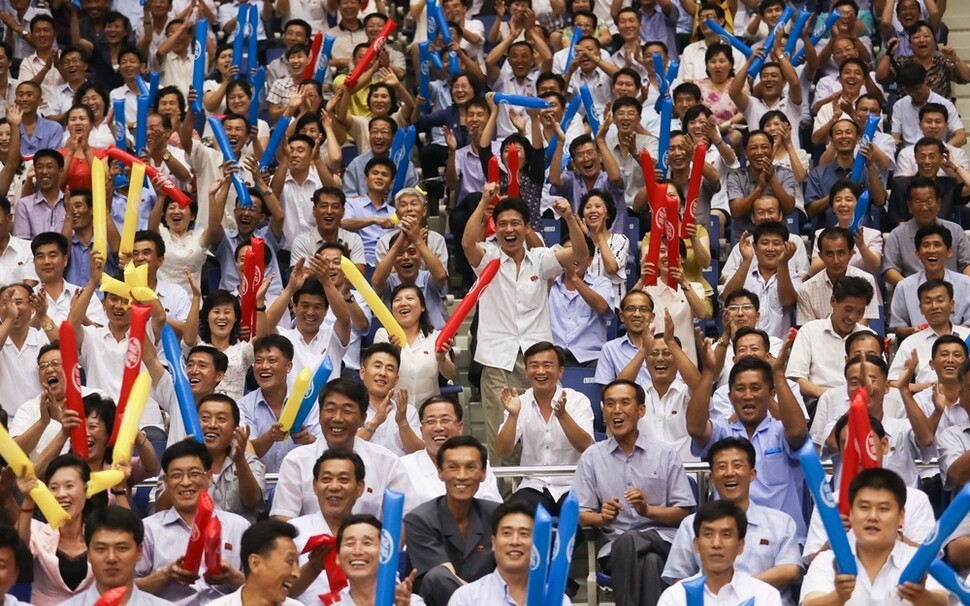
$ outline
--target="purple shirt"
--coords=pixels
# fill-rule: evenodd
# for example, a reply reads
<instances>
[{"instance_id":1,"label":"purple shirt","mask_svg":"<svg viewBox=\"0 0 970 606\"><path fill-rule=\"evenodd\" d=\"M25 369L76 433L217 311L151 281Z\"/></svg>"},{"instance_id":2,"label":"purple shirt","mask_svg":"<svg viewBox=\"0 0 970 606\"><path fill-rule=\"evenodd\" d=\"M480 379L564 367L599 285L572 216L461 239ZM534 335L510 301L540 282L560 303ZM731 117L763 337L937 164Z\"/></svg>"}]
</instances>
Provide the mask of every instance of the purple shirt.
<instances>
[{"instance_id":1,"label":"purple shirt","mask_svg":"<svg viewBox=\"0 0 970 606\"><path fill-rule=\"evenodd\" d=\"M662 41L668 47L668 55L670 60L677 60L678 56L676 40L676 26L680 16L680 10L674 2L671 6L670 14L666 15L658 2L652 13L648 14L641 11L641 41Z\"/></svg>"},{"instance_id":2,"label":"purple shirt","mask_svg":"<svg viewBox=\"0 0 970 606\"><path fill-rule=\"evenodd\" d=\"M59 192L59 199L52 208L40 191L21 199L15 207L13 235L28 240L40 233L52 231L60 233L66 216L66 210L63 192Z\"/></svg>"},{"instance_id":3,"label":"purple shirt","mask_svg":"<svg viewBox=\"0 0 970 606\"><path fill-rule=\"evenodd\" d=\"M557 277L550 290L549 300L553 343L568 350L579 362L584 363L597 359L606 341L606 320L613 315L614 300L612 284L608 278L586 274L583 278L584 283L606 300L610 309L604 314L596 313L577 290L569 291L563 283L563 276Z\"/></svg>"},{"instance_id":4,"label":"purple shirt","mask_svg":"<svg viewBox=\"0 0 970 606\"><path fill-rule=\"evenodd\" d=\"M616 217L611 227L611 232L616 234L625 235L628 216L625 194L626 184L626 178L620 173L624 183L618 185L612 184L605 170L601 170L594 184L594 189L599 189L607 192L612 196L616 210ZM581 199L590 189L586 187L584 179L572 170L561 173L562 185L550 187L550 195L564 198L570 201L573 207L573 211L578 213L579 206Z\"/></svg>"},{"instance_id":5,"label":"purple shirt","mask_svg":"<svg viewBox=\"0 0 970 606\"><path fill-rule=\"evenodd\" d=\"M23 124L20 127L20 143L22 156L31 156L40 150L45 148L54 149L62 148L63 132L63 127L59 124L50 120L38 117L32 137L28 135Z\"/></svg>"}]
</instances>

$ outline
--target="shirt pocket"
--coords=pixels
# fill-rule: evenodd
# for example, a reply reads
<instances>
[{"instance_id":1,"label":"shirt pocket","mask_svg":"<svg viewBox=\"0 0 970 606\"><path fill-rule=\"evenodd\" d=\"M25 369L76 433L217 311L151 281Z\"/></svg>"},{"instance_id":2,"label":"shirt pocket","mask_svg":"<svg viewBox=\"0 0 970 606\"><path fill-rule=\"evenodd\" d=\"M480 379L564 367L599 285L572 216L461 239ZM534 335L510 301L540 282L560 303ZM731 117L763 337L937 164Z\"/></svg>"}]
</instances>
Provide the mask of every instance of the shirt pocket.
<instances>
[{"instance_id":1,"label":"shirt pocket","mask_svg":"<svg viewBox=\"0 0 970 606\"><path fill-rule=\"evenodd\" d=\"M759 463L757 467L758 477L765 484L771 486L776 486L785 484L789 481L790 471L788 459L781 446L774 446L766 449L763 453L759 454Z\"/></svg>"}]
</instances>

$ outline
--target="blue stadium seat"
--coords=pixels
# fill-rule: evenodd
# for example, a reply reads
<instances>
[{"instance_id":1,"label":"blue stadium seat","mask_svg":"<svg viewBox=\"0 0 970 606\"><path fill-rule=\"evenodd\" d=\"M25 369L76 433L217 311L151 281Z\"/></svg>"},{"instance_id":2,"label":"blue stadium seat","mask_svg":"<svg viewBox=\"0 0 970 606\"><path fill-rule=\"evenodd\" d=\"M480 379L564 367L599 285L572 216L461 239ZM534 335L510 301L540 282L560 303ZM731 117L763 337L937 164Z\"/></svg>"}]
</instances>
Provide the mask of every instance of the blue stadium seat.
<instances>
[{"instance_id":1,"label":"blue stadium seat","mask_svg":"<svg viewBox=\"0 0 970 606\"><path fill-rule=\"evenodd\" d=\"M561 224L559 219L542 218L542 237L547 246L553 246L560 243L561 239Z\"/></svg>"},{"instance_id":2,"label":"blue stadium seat","mask_svg":"<svg viewBox=\"0 0 970 606\"><path fill-rule=\"evenodd\" d=\"M625 234L630 241L631 247L630 246L631 253L638 249L640 229L640 219L636 216L628 216L625 229Z\"/></svg>"},{"instance_id":3,"label":"blue stadium seat","mask_svg":"<svg viewBox=\"0 0 970 606\"><path fill-rule=\"evenodd\" d=\"M720 219L717 215L712 213L710 217L711 221L709 229L708 227L711 253L713 259L720 259L720 236L719 236L721 228L720 223Z\"/></svg>"},{"instance_id":4,"label":"blue stadium seat","mask_svg":"<svg viewBox=\"0 0 970 606\"><path fill-rule=\"evenodd\" d=\"M591 403L594 415L594 436L599 442L601 436L605 440L605 425L603 421L601 405L601 388L594 381L595 369L576 367L569 367L564 369L561 382L564 387L572 389L587 396Z\"/></svg>"}]
</instances>

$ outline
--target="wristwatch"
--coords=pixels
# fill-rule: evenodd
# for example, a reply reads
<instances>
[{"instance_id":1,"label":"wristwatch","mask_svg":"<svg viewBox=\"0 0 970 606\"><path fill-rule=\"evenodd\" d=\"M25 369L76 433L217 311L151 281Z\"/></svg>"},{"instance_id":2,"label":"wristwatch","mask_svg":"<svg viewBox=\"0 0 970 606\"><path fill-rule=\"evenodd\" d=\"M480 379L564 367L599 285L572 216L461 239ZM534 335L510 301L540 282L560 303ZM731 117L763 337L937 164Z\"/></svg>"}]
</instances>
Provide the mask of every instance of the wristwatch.
<instances>
[{"instance_id":1,"label":"wristwatch","mask_svg":"<svg viewBox=\"0 0 970 606\"><path fill-rule=\"evenodd\" d=\"M45 332L49 332L53 330L54 330L55 326L54 322L49 319L48 320L48 321L42 325L42 327Z\"/></svg>"},{"instance_id":2,"label":"wristwatch","mask_svg":"<svg viewBox=\"0 0 970 606\"><path fill-rule=\"evenodd\" d=\"M20 31L20 35L24 38L26 38L29 36L29 32L26 28Z\"/></svg>"},{"instance_id":3,"label":"wristwatch","mask_svg":"<svg viewBox=\"0 0 970 606\"><path fill-rule=\"evenodd\" d=\"M172 156L170 152L166 151L162 154L162 159L164 162L168 162L171 158Z\"/></svg>"}]
</instances>

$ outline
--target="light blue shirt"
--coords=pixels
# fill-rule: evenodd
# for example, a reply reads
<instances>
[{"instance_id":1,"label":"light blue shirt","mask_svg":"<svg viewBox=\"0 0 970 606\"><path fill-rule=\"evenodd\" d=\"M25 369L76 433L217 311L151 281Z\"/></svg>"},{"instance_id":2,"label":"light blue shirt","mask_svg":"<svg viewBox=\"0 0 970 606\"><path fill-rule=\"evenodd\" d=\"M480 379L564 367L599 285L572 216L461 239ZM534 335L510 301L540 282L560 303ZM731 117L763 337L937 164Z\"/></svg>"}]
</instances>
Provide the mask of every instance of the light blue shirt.
<instances>
[{"instance_id":1,"label":"light blue shirt","mask_svg":"<svg viewBox=\"0 0 970 606\"><path fill-rule=\"evenodd\" d=\"M459 587L448 602L448 606L517 606L517 602L510 596L508 585L497 570L471 583ZM563 595L562 606L572 606L569 598ZM412 600L412 606L416 603Z\"/></svg>"},{"instance_id":2,"label":"light blue shirt","mask_svg":"<svg viewBox=\"0 0 970 606\"><path fill-rule=\"evenodd\" d=\"M242 419L242 424L250 427L250 434L254 439L269 431L272 426L279 424L279 420L266 401L260 388L245 395L238 403ZM266 467L266 473L278 473L284 456L298 446L289 435L282 441L273 443L267 451L260 459ZM322 433L319 422L319 411L316 403L307 418L305 426L310 433L319 440L323 439ZM288 392L284 402L289 396Z\"/></svg>"},{"instance_id":3,"label":"light blue shirt","mask_svg":"<svg viewBox=\"0 0 970 606\"><path fill-rule=\"evenodd\" d=\"M217 244L213 252L219 261L221 269L221 276L219 288L231 292L235 292L240 283L236 262L235 251L241 240L239 233L234 230L230 231L226 230L222 241ZM256 229L252 235L264 239L270 254L270 262L266 269L265 278L278 273L278 265L275 252L284 244L277 240L267 225ZM274 299L282 293L282 282L277 275L268 288L267 295Z\"/></svg>"},{"instance_id":4,"label":"light blue shirt","mask_svg":"<svg viewBox=\"0 0 970 606\"><path fill-rule=\"evenodd\" d=\"M56 122L43 118L38 116L33 135L27 135L24 124L20 124L20 146L22 156L32 156L42 149L58 149L62 147L62 143L64 131L62 126Z\"/></svg>"},{"instance_id":5,"label":"light blue shirt","mask_svg":"<svg viewBox=\"0 0 970 606\"><path fill-rule=\"evenodd\" d=\"M367 192L367 188L365 178L365 168L368 161L375 156L372 150L353 159L344 172L343 177L343 190L348 198L359 196L365 196ZM409 163L404 188L414 187L418 182L417 176L413 164Z\"/></svg>"},{"instance_id":6,"label":"light blue shirt","mask_svg":"<svg viewBox=\"0 0 970 606\"><path fill-rule=\"evenodd\" d=\"M379 208L365 195L353 197L349 196L345 205L344 219L361 219L375 217L385 219L395 214L395 209L392 205L385 203ZM364 246L366 263L372 267L376 265L376 245L379 239L389 233L393 233L395 229L386 229L376 225L368 225L356 231L363 241Z\"/></svg>"},{"instance_id":7,"label":"light blue shirt","mask_svg":"<svg viewBox=\"0 0 970 606\"><path fill-rule=\"evenodd\" d=\"M157 200L157 195L152 185L148 184L142 189L140 205L138 211L137 230L147 230L151 212ZM127 189L124 194L117 191L114 192L110 203L110 208L109 212L120 234L123 230L127 205Z\"/></svg>"},{"instance_id":8,"label":"light blue shirt","mask_svg":"<svg viewBox=\"0 0 970 606\"><path fill-rule=\"evenodd\" d=\"M748 438L756 451L756 467L757 475L750 487L750 502L786 513L796 522L799 541L804 542L807 532L807 526L803 511L803 492L804 480L796 450L791 449L785 437L783 422L768 415L749 438L746 427L739 421L731 423L723 419L711 418L712 432L708 444L701 448L696 441L692 442L691 451L695 456L706 457L710 447L719 440L728 437Z\"/></svg>"},{"instance_id":9,"label":"light blue shirt","mask_svg":"<svg viewBox=\"0 0 970 606\"><path fill-rule=\"evenodd\" d=\"M922 270L917 273L907 277L898 283L892 297L890 327L894 328L904 326L914 327L927 323L919 307L918 288L928 279ZM944 279L953 286L954 294L954 312L951 316L951 321L957 325L966 325L970 319L970 277L950 270L946 268Z\"/></svg>"},{"instance_id":10,"label":"light blue shirt","mask_svg":"<svg viewBox=\"0 0 970 606\"><path fill-rule=\"evenodd\" d=\"M136 578L142 578L174 562L184 555L192 530L175 510L171 508L148 517L144 521L145 534L142 549L142 556L136 567L135 574ZM161 593L160 597L176 604L188 605L205 604L220 596L232 593L236 589L228 586L211 586L201 576L193 585L170 584ZM217 509L213 512L222 525L222 559L237 569L240 569L240 551L242 534L251 524L240 516Z\"/></svg>"},{"instance_id":11,"label":"light blue shirt","mask_svg":"<svg viewBox=\"0 0 970 606\"><path fill-rule=\"evenodd\" d=\"M594 443L582 454L574 476L572 488L577 493L581 512L599 512L603 502L616 498L622 498L628 488L637 488L646 493L649 505L664 507L693 507L696 503L680 456L671 448L650 440L642 432L638 437L631 455L627 456L612 435L607 441ZM601 558L608 556L612 542L628 531L656 530L667 542L674 538L676 529L659 523L648 517L641 516L626 504L612 523L599 529L607 542L597 556Z\"/></svg>"},{"instance_id":12,"label":"light blue shirt","mask_svg":"<svg viewBox=\"0 0 970 606\"><path fill-rule=\"evenodd\" d=\"M619 374L638 352L639 348L631 342L627 334L604 343L597 365L594 379L596 384L604 386L616 379ZM639 368L636 382L644 388L652 384L651 378L644 364Z\"/></svg>"},{"instance_id":13,"label":"light blue shirt","mask_svg":"<svg viewBox=\"0 0 970 606\"><path fill-rule=\"evenodd\" d=\"M351 321L351 336L342 361L345 369L360 370L360 357L362 336L369 333L369 329L373 316L369 306L358 291L351 291L357 305L363 312L368 322L368 326L362 332L357 329ZM333 327L336 319L332 309L328 309L327 314L321 328ZM336 365L334 375L338 374Z\"/></svg>"},{"instance_id":14,"label":"light blue shirt","mask_svg":"<svg viewBox=\"0 0 970 606\"><path fill-rule=\"evenodd\" d=\"M583 278L584 283L606 300L609 309L603 314L596 313L577 290L568 290L564 284L562 275L556 278L550 290L549 300L551 325L554 344L566 348L580 363L596 360L607 339L607 320L613 316L614 299L612 282L604 276L593 276L587 273Z\"/></svg>"},{"instance_id":15,"label":"light blue shirt","mask_svg":"<svg viewBox=\"0 0 970 606\"><path fill-rule=\"evenodd\" d=\"M172 602L157 597L153 595L138 589L138 587L133 585L130 596L127 601L128 606L172 606ZM96 584L92 584L85 592L75 596L60 605L62 606L94 606L101 597Z\"/></svg>"},{"instance_id":16,"label":"light blue shirt","mask_svg":"<svg viewBox=\"0 0 970 606\"><path fill-rule=\"evenodd\" d=\"M760 506L750 501L746 513L748 524L744 549L734 563L735 569L753 576L776 566L792 564L802 566L799 546L796 535L796 525L791 516L779 511ZM691 514L681 523L674 540L662 576L663 580L669 584L691 577L701 571L700 556L693 549L694 534L693 523L696 514ZM790 590L786 589L782 597L785 604L791 604Z\"/></svg>"},{"instance_id":17,"label":"light blue shirt","mask_svg":"<svg viewBox=\"0 0 970 606\"><path fill-rule=\"evenodd\" d=\"M758 295L760 303L760 316L757 327L771 336L784 339L792 325L792 316L795 309L795 305L783 307L779 301L778 288L778 273L773 274L766 282L758 267L753 267L745 279L744 288ZM796 293L802 282L797 275L789 275Z\"/></svg>"}]
</instances>

